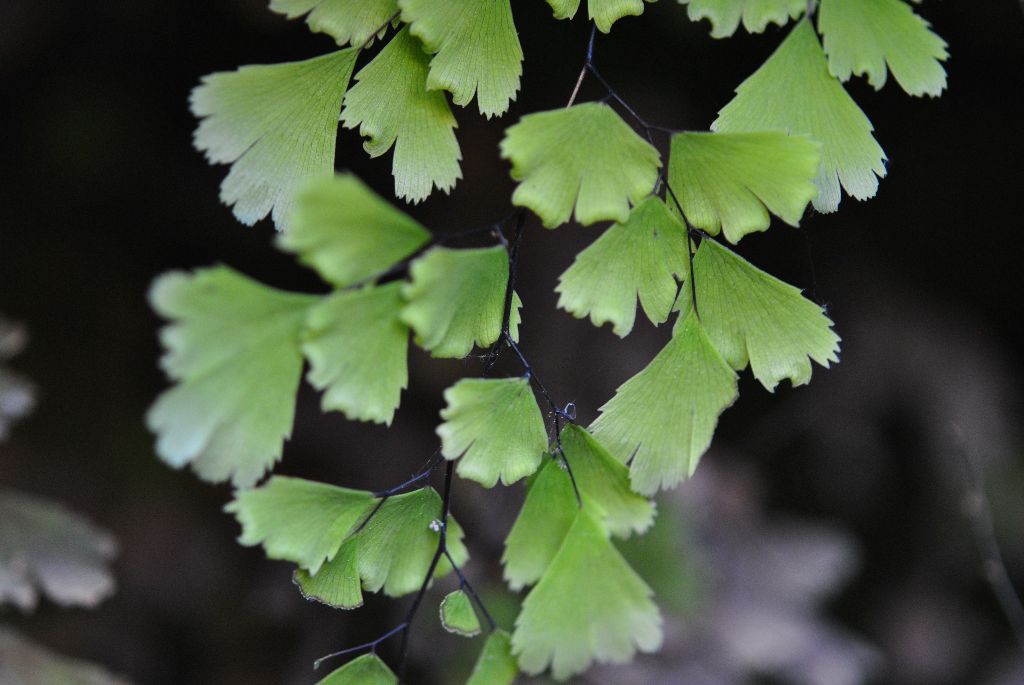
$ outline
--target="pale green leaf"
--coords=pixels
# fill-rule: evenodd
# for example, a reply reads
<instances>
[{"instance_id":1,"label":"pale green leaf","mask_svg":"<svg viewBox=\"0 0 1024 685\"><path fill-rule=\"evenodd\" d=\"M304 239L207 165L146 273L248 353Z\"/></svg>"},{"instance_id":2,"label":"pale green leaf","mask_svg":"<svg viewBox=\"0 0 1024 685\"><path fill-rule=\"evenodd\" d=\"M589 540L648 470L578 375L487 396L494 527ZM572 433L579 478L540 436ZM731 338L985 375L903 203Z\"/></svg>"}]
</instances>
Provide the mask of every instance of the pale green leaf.
<instances>
[{"instance_id":1,"label":"pale green leaf","mask_svg":"<svg viewBox=\"0 0 1024 685\"><path fill-rule=\"evenodd\" d=\"M466 685L512 685L518 673L518 667L511 653L511 637L505 630L495 630L488 637Z\"/></svg>"},{"instance_id":2,"label":"pale green leaf","mask_svg":"<svg viewBox=\"0 0 1024 685\"><path fill-rule=\"evenodd\" d=\"M358 47L366 43L387 23L389 18L398 12L397 0L270 0L270 10L283 14L292 19L308 13L306 21L312 31L326 33L336 40L339 46L349 44Z\"/></svg>"},{"instance_id":3,"label":"pale green leaf","mask_svg":"<svg viewBox=\"0 0 1024 685\"><path fill-rule=\"evenodd\" d=\"M502 561L504 565L504 577L513 591L537 582L556 554L575 516L578 507L570 479L559 463L549 458L529 483L526 497L522 508L506 540Z\"/></svg>"},{"instance_id":4,"label":"pale green leaf","mask_svg":"<svg viewBox=\"0 0 1024 685\"><path fill-rule=\"evenodd\" d=\"M286 227L296 191L311 178L332 174L334 166L339 113L358 53L357 49L349 48L309 60L281 64L244 66L233 72L220 72L207 75L191 94L191 109L195 116L203 118L194 135L194 147L204 152L211 163L233 164L221 187L220 200L234 207L234 215L244 224L251 225L273 211L273 219L279 230Z\"/></svg>"},{"instance_id":5,"label":"pale green leaf","mask_svg":"<svg viewBox=\"0 0 1024 685\"><path fill-rule=\"evenodd\" d=\"M804 136L790 136L780 132L748 133L686 133L672 136L669 166L669 182L690 224L713 235L723 232L729 241L735 243L751 232L766 230L771 222L769 212L796 227L808 204L819 194L814 182L820 160L820 144Z\"/></svg>"},{"instance_id":6,"label":"pale green leaf","mask_svg":"<svg viewBox=\"0 0 1024 685\"><path fill-rule=\"evenodd\" d=\"M250 546L263 545L268 558L292 561L315 575L323 563L334 558L346 537L368 514L374 499L371 493L291 477L275 476L258 488L238 492L225 510L235 515L242 528L239 543Z\"/></svg>"},{"instance_id":7,"label":"pale green leaf","mask_svg":"<svg viewBox=\"0 0 1024 685\"><path fill-rule=\"evenodd\" d=\"M430 240L430 233L417 222L384 200L353 175L347 173L314 181L299 191L289 230L280 235L277 242L280 247L298 255L300 261L314 268L325 280L338 287L346 287L374 277L415 252Z\"/></svg>"},{"instance_id":8,"label":"pale green leaf","mask_svg":"<svg viewBox=\"0 0 1024 685\"><path fill-rule=\"evenodd\" d=\"M701 456L710 444L718 417L737 397L736 374L712 345L699 321L691 314L679 326L672 339L644 369L620 387L613 398L600 408L601 414L591 427L593 434L617 458L624 463L631 460L631 485L635 491L652 496L659 489L672 487L693 473ZM703 285L698 285L698 294L702 292Z\"/></svg>"},{"instance_id":9,"label":"pale green leaf","mask_svg":"<svg viewBox=\"0 0 1024 685\"><path fill-rule=\"evenodd\" d=\"M679 288L678 280L685 280L688 272L688 241L685 228L673 217L659 198L653 196L644 200L634 208L626 222L613 224L599 239L577 255L575 261L560 277L556 290L560 294L558 305L578 318L589 316L596 327L611 321L615 335L625 336L632 330L635 320L638 297L649 319L655 324L663 323L669 316Z\"/></svg>"},{"instance_id":10,"label":"pale green leaf","mask_svg":"<svg viewBox=\"0 0 1024 685\"><path fill-rule=\"evenodd\" d=\"M60 606L94 607L114 593L116 583L109 567L117 551L117 543L110 533L95 526L88 520L57 502L0 487L0 610L10 604L27 613L35 609L41 595Z\"/></svg>"},{"instance_id":11,"label":"pale green leaf","mask_svg":"<svg viewBox=\"0 0 1024 685\"><path fill-rule=\"evenodd\" d=\"M434 248L413 262L410 268L411 282L404 287L403 294L408 302L401 314L401 320L414 331L416 343L436 357L462 358L468 355L475 345L484 348L495 342L500 336L509 269L507 252L502 246L488 248L460 249ZM515 338L520 300L514 295L510 323L511 333Z\"/></svg>"},{"instance_id":12,"label":"pale green leaf","mask_svg":"<svg viewBox=\"0 0 1024 685\"><path fill-rule=\"evenodd\" d=\"M408 330L398 317L404 302L401 294L402 282L393 282L381 286L337 292L327 297L310 310L302 349L310 364L308 379L313 386L324 392L322 403L324 410L340 410L350 419L390 424L408 379L407 362Z\"/></svg>"},{"instance_id":13,"label":"pale green leaf","mask_svg":"<svg viewBox=\"0 0 1024 685\"><path fill-rule=\"evenodd\" d=\"M821 161L815 182L820 190L813 206L821 212L833 212L838 208L841 198L840 184L851 197L862 200L875 196L879 178L886 176L885 154L872 135L873 125L835 77L830 74L826 59L809 20L800 21L769 59L737 88L735 98L721 110L718 118L712 125L713 130L723 132L754 132L778 130L791 134L806 134L822 144Z\"/></svg>"},{"instance_id":14,"label":"pale green leaf","mask_svg":"<svg viewBox=\"0 0 1024 685\"><path fill-rule=\"evenodd\" d=\"M947 46L944 40L929 30L929 24L901 0L822 0L818 17L818 28L821 33L831 72L845 82L853 75L867 76L869 82L877 91L886 83L888 70L909 95L938 97L946 87L946 73L941 63L948 58Z\"/></svg>"},{"instance_id":15,"label":"pale green leaf","mask_svg":"<svg viewBox=\"0 0 1024 685\"><path fill-rule=\"evenodd\" d=\"M167 351L161 363L168 376L178 383L159 398L147 414L147 425L158 434L157 453L171 466L179 468L189 463L202 479L218 482L230 479L238 488L253 485L281 456L284 439L290 436L302 363L299 337L309 307L317 298L275 290L251 280L224 266L191 273L173 272L158 278L149 294L152 307L172 323L161 330L161 340Z\"/></svg>"},{"instance_id":16,"label":"pale green leaf","mask_svg":"<svg viewBox=\"0 0 1024 685\"><path fill-rule=\"evenodd\" d=\"M807 0L678 0L687 6L687 13L690 19L695 22L705 18L710 20L712 27L711 35L715 38L722 38L730 36L737 30L741 20L745 29L751 33L760 33L771 23L782 26L801 15L807 9Z\"/></svg>"},{"instance_id":17,"label":"pale green leaf","mask_svg":"<svg viewBox=\"0 0 1024 685\"><path fill-rule=\"evenodd\" d=\"M89 662L60 655L30 641L11 629L0 626L0 682L4 685L130 685L129 681L123 679L110 673L103 668Z\"/></svg>"},{"instance_id":18,"label":"pale green leaf","mask_svg":"<svg viewBox=\"0 0 1024 685\"><path fill-rule=\"evenodd\" d=\"M560 549L541 579L524 600L512 639L512 648L523 671L534 676L549 667L555 679L562 680L587 669L594 661L601 663L627 663L637 651L653 652L660 646L662 638L660 613L651 598L653 593L616 550L603 527L585 506L578 511Z\"/></svg>"},{"instance_id":19,"label":"pale green leaf","mask_svg":"<svg viewBox=\"0 0 1024 685\"><path fill-rule=\"evenodd\" d=\"M383 590L386 595L397 597L418 590L428 570L437 547L440 533L441 498L433 488L424 488L412 492L388 498L358 535L358 568L365 590L373 592ZM461 565L469 557L462 541L463 531L453 517L449 517L447 527L447 549L456 563ZM441 561L435 575L439 577L452 570L446 560Z\"/></svg>"},{"instance_id":20,"label":"pale green leaf","mask_svg":"<svg viewBox=\"0 0 1024 685\"><path fill-rule=\"evenodd\" d=\"M591 102L562 109L526 115L516 124L508 128L501 144L501 157L512 161L511 177L520 182L513 195L513 204L529 208L542 219L544 226L554 228L569 220L575 206L575 220L584 225L605 220L626 222L631 204L635 205L652 192L661 164L657 150L642 138L608 105Z\"/></svg>"},{"instance_id":21,"label":"pale green leaf","mask_svg":"<svg viewBox=\"0 0 1024 685\"><path fill-rule=\"evenodd\" d=\"M804 297L798 289L758 269L744 259L712 240L703 240L694 259L695 282L697 286L697 306L701 321L709 339L729 365L738 370L745 368L749 360L754 375L770 392L786 377L796 386L809 382L812 372L811 359L824 366L838 361L839 338L832 329L832 324L820 306Z\"/></svg>"},{"instance_id":22,"label":"pale green leaf","mask_svg":"<svg viewBox=\"0 0 1024 685\"><path fill-rule=\"evenodd\" d=\"M351 538L343 543L332 559L324 563L314 575L302 568L297 569L293 575L293 581L306 599L318 601L335 608L344 609L354 609L362 606L363 602L361 581L358 570L358 557L359 543L358 538Z\"/></svg>"},{"instance_id":23,"label":"pale green leaf","mask_svg":"<svg viewBox=\"0 0 1024 685\"><path fill-rule=\"evenodd\" d=\"M448 0L444 2L433 0L400 0L403 20L410 23L410 31L423 42L429 52L437 54L431 59L427 89L443 89L451 92L454 104L466 107L476 95L480 112L489 118L505 112L519 89L523 55L514 23L510 0Z\"/></svg>"},{"instance_id":24,"label":"pale green leaf","mask_svg":"<svg viewBox=\"0 0 1024 685\"><path fill-rule=\"evenodd\" d=\"M571 423L563 431L560 438L562 447L586 506L594 506L601 513L600 517L611 534L620 537L629 537L632 532L643 534L654 522L654 507L653 502L631 490L628 469L614 458L599 442L584 429Z\"/></svg>"},{"instance_id":25,"label":"pale green leaf","mask_svg":"<svg viewBox=\"0 0 1024 685\"><path fill-rule=\"evenodd\" d=\"M644 9L644 0L588 0L588 18L593 20L598 29L605 33L609 33L613 24L618 20L626 16L638 16L642 14ZM573 18L579 8L580 0L548 0L548 4L552 7L554 15L557 19ZM653 2L656 0L646 0L646 2Z\"/></svg>"},{"instance_id":26,"label":"pale green leaf","mask_svg":"<svg viewBox=\"0 0 1024 685\"><path fill-rule=\"evenodd\" d=\"M448 632L467 637L477 636L481 631L481 625L472 605L469 595L464 590L457 590L446 595L440 605L439 613L443 628Z\"/></svg>"},{"instance_id":27,"label":"pale green leaf","mask_svg":"<svg viewBox=\"0 0 1024 685\"><path fill-rule=\"evenodd\" d=\"M435 429L442 442L442 454L449 460L458 460L457 472L461 477L476 481L486 487L493 487L499 479L506 486L536 472L547 446L547 435L543 417L527 378L488 379L471 378L462 380L446 390L444 395L447 405L441 412L442 424Z\"/></svg>"},{"instance_id":28,"label":"pale green leaf","mask_svg":"<svg viewBox=\"0 0 1024 685\"><path fill-rule=\"evenodd\" d=\"M380 658L373 653L361 655L334 671L316 685L398 685L398 679Z\"/></svg>"},{"instance_id":29,"label":"pale green leaf","mask_svg":"<svg viewBox=\"0 0 1024 685\"><path fill-rule=\"evenodd\" d=\"M359 128L359 134L365 138L364 147L371 157L382 156L394 147L392 172L395 180L395 195L416 203L427 198L435 187L446 192L450 191L461 176L460 166L461 152L454 131L457 123L442 92L427 90L429 58L416 38L405 28L396 35L373 60L356 74L355 82L345 98L341 121L346 128Z\"/></svg>"}]
</instances>

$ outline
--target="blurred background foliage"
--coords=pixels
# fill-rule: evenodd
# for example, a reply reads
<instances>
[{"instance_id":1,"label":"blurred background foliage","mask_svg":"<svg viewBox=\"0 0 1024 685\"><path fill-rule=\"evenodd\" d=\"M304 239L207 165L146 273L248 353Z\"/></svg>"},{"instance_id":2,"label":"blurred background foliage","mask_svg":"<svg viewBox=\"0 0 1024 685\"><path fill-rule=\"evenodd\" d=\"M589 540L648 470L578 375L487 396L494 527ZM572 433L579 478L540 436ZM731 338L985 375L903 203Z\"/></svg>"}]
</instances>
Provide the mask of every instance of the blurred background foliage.
<instances>
[{"instance_id":1,"label":"blurred background foliage","mask_svg":"<svg viewBox=\"0 0 1024 685\"><path fill-rule=\"evenodd\" d=\"M579 682L607 684L854 683L1001 685L1024 682L1024 661L986 580L967 513L978 509L964 472L966 458L981 466L1011 580L1024 587L1024 473L1019 425L1024 321L1018 251L1008 248L1019 227L1024 18L1016 0L964 3L930 1L921 10L950 45L950 89L940 100L910 99L890 85L878 94L858 79L849 87L873 121L891 164L876 200L845 203L837 215L808 217L800 231L781 226L743 241L741 254L827 303L843 340L842 363L803 389L767 393L747 377L742 401L728 412L697 478L660 503L660 522L650 538L625 545L669 612L666 649L627 667L598 669ZM157 369L156 320L144 301L149 282L163 270L223 262L276 286L314 291L322 286L272 246L270 225L242 228L216 199L225 168L210 168L190 146L189 89L209 71L313 56L331 49L331 41L270 13L262 0L212 0L208 2L4 0L0 5L0 311L29 326L32 344L8 365L38 389L37 408L0 446L0 485L63 502L115 534L121 553L114 566L119 591L96 611L66 610L44 602L32 616L2 607L0 624L62 653L98 662L138 683L313 683L312 658L372 638L396 623L406 604L373 597L355 614L304 602L290 583L288 567L235 544L236 524L220 511L230 492L166 468L155 457L141 416L164 383ZM617 25L596 47L602 70L652 123L705 129L734 87L770 54L783 32L715 41L674 2L666 0ZM575 401L583 421L658 350L669 331L642 325L625 341L555 309L555 279L596 232L570 226L549 233L532 220L526 231L519 290L525 302L522 342L559 402ZM478 373L476 362L435 361L413 352L410 387L392 430L321 414L313 393L301 395L296 428L279 472L379 490L403 479L432 454L443 389L460 376ZM464 178L453 193L410 209L427 226L447 231L484 224L507 212L512 183L496 149L502 132L519 114L563 105L578 73L588 32L583 22L553 22L545 2L514 3L526 58L522 92L510 115L489 123L470 111L458 111ZM491 492L461 481L453 503L475 559L467 567L508 622L516 604L500 590L500 544L517 510L521 487ZM425 612L413 636L414 683L458 683L476 647L440 632ZM352 131L342 133L337 161L390 195L389 161L368 161Z\"/></svg>"}]
</instances>

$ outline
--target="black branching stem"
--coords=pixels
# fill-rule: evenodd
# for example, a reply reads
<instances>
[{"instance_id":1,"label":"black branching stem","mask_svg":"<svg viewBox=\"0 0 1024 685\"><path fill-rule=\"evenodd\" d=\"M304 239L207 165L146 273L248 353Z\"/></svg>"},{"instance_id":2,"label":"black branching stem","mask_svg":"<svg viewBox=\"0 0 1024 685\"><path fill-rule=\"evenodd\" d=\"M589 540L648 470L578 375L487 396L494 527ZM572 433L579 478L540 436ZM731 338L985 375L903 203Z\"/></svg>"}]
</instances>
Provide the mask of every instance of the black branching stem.
<instances>
[{"instance_id":1,"label":"black branching stem","mask_svg":"<svg viewBox=\"0 0 1024 685\"><path fill-rule=\"evenodd\" d=\"M438 544L423 581L406 615L401 633L401 639L399 651L399 670L398 677L400 685L404 680L407 659L410 628L420 607L441 558L446 553L447 535L447 525L450 508L454 462L449 460L446 464L444 486L442 496L442 506Z\"/></svg>"},{"instance_id":2,"label":"black branching stem","mask_svg":"<svg viewBox=\"0 0 1024 685\"><path fill-rule=\"evenodd\" d=\"M679 132L675 129L651 124L643 117L623 98L597 68L594 62L594 48L597 31L596 24L592 25L584 63L567 106L572 106L588 72L607 90L604 100L611 100L617 103L642 130L649 143L654 144L653 132L657 132L670 135ZM687 235L698 244L702 240L711 238L705 233L690 227L681 204L666 175L661 173L654 188L663 185L676 208L678 217L686 229ZM694 255L690 245L686 245L689 265L689 280L690 302L695 315L700 316L697 301L696 279L693 265Z\"/></svg>"},{"instance_id":3,"label":"black branching stem","mask_svg":"<svg viewBox=\"0 0 1024 685\"><path fill-rule=\"evenodd\" d=\"M502 232L498 231L498 238L507 249L509 262L508 279L506 285L500 337L485 357L484 372L490 371L496 363L504 347L510 349L521 364L525 377L534 385L549 407L549 412L553 422L552 439L555 445L553 456L561 460L570 478L578 506L582 507L582 499L569 461L562 448L561 437L563 422L575 423L575 406L571 403L563 407L556 403L548 389L536 372L511 332L511 318L514 290L518 276L519 254L526 214L521 210L517 213L514 231L511 240L507 239Z\"/></svg>"}]
</instances>

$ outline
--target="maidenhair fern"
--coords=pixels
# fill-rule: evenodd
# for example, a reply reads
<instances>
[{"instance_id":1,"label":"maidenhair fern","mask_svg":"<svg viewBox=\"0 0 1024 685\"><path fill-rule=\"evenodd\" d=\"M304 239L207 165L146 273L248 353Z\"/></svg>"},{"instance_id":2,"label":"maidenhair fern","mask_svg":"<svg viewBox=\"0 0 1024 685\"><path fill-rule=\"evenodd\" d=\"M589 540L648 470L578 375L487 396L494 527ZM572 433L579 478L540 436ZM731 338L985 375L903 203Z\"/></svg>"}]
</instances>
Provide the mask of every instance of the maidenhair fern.
<instances>
[{"instance_id":1,"label":"maidenhair fern","mask_svg":"<svg viewBox=\"0 0 1024 685\"><path fill-rule=\"evenodd\" d=\"M160 457L175 468L189 465L206 481L231 481L237 490L227 509L242 524L241 544L262 546L268 557L292 563L302 595L345 610L359 607L365 592L414 597L404 620L375 641L328 656L356 656L321 681L322 685L399 683L413 626L432 581L454 572L459 584L434 606L444 629L467 638L486 633L469 685L509 685L520 671L565 679L598 662L622 663L661 646L662 620L650 588L618 552L615 540L645 533L655 519L653 496L691 476L711 442L719 416L738 398L738 377L747 370L767 389L810 382L813 366L838 362L839 339L822 307L726 247L779 221L796 227L811 207L835 212L844 193L861 200L872 197L887 168L871 122L842 85L855 75L879 89L890 74L911 95L938 95L945 86L945 44L904 0L679 0L692 20L709 19L715 39L777 25L786 33L774 53L744 81L707 130L686 131L650 124L603 78L594 61L595 35L648 8L644 0L586 0L592 38L566 107L527 114L506 129L499 152L517 183L507 216L483 227L433 233L348 173L334 174L337 128L356 130L371 158L390 152L396 197L415 203L452 188L463 175L453 107L474 107L487 119L505 113L518 94L524 61L510 0L271 0L271 9L333 37L341 49L304 61L211 74L193 91L192 109L201 119L194 142L215 163L231 164L220 195L244 224L271 215L279 231L277 246L320 275L329 291L315 295L281 292L224 267L161 276L151 291L152 305L170 322L162 334L165 370L174 383L148 413ZM463 358L480 349L485 377L503 352L520 362L522 376L464 378L448 389L437 429L440 444L424 471L379 493L267 474L281 457L292 428L301 373L323 395L322 407L352 420L391 424L407 384L409 339L435 357ZM528 209L544 225L610 223L558 280L559 308L626 337L634 328L638 306L655 326L673 321L663 349L610 398L584 398L601 413L589 428L576 423L574 405L558 405L519 344L520 300L515 289ZM526 593L514 625L498 625L461 569L470 554L450 507L455 475L487 488L525 483L525 502L506 538L502 561L509 588ZM558 20L585 13L581 0L547 0ZM589 77L607 90L599 101L577 102L581 83ZM399 659L389 664L376 654L378 645L400 639ZM444 483L437 491L430 480L443 464Z\"/></svg>"}]
</instances>

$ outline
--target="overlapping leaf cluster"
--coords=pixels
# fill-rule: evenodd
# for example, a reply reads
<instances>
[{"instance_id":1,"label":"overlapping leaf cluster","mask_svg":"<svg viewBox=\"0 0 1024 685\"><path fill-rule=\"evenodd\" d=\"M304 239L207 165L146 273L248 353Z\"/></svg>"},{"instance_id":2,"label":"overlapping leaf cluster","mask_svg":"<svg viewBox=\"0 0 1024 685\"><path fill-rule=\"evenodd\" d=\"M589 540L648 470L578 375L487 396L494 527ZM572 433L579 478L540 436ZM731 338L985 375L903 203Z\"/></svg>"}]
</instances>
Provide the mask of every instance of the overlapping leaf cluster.
<instances>
[{"instance_id":1,"label":"overlapping leaf cluster","mask_svg":"<svg viewBox=\"0 0 1024 685\"><path fill-rule=\"evenodd\" d=\"M725 246L770 227L772 215L795 227L811 205L823 213L837 210L843 191L859 200L873 196L886 169L871 123L841 84L857 74L879 89L889 74L911 95L938 95L945 87L945 45L903 0L821 0L815 29L805 0L681 0L693 20L710 19L714 38L796 22L776 51L741 86L707 131L673 133L664 164L648 125L628 106L623 115L605 99L527 115L508 128L499 149L518 184L511 203L536 213L545 227L612 222L558 279L559 307L625 337L635 327L638 303L654 326L676 317L669 342L644 369L623 384L588 429L575 424L543 393L556 420L549 433L526 363L524 377L463 379L447 390L438 433L442 455L461 477L488 487L526 481L526 501L504 544L504 577L513 590L528 590L512 633L491 627L469 685L508 685L519 671L565 679L597 662L622 662L661 645L661 619L650 589L617 551L612 539L643 533L654 520L653 494L690 476L711 441L720 414L737 399L737 374L747 368L767 390L809 382L813 363L837 362L839 339L821 307ZM291 432L297 390L305 363L308 381L323 394L322 406L354 420L390 423L406 385L408 337L436 357L466 357L473 349L515 344L521 302L513 290L506 245L453 250L349 175L333 176L337 125L358 130L372 158L391 152L396 196L415 202L453 186L462 174L451 101L490 117L505 113L518 92L523 58L509 0L272 0L270 8L335 38L340 50L304 62L252 67L208 76L192 95L193 111L202 119L194 142L214 162L232 164L221 194L246 224L271 214L281 230L278 245L315 270L333 290L324 296L278 292L224 267L163 276L152 289L152 304L171 322L163 332L165 370L176 383L148 414L162 458L174 466L189 464L202 478L251 487L273 466ZM243 525L242 542L296 565L295 581L304 595L340 608L361 606L364 590L398 596L413 592L467 560L461 529L432 488L376 493L275 476L256 489L240 490L228 508ZM482 631L477 598L462 584L439 604L440 623L452 633L471 637ZM395 674L373 653L339 667L322 683L396 683ZM587 0L587 17L604 33L623 17L643 13L645 0ZM556 18L570 18L580 10L580 0L547 0ZM357 71L359 58L380 39L380 50Z\"/></svg>"}]
</instances>

